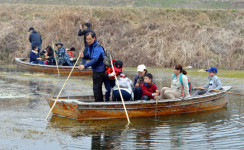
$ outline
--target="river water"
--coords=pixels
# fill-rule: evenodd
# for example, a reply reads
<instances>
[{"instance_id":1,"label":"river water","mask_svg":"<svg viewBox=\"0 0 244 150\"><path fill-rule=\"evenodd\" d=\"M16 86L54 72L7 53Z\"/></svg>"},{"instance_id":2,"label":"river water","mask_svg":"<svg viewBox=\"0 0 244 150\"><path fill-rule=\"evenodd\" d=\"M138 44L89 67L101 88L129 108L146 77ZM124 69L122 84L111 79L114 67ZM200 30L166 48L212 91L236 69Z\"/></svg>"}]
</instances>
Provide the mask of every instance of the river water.
<instances>
[{"instance_id":1,"label":"river water","mask_svg":"<svg viewBox=\"0 0 244 150\"><path fill-rule=\"evenodd\" d=\"M44 98L55 96L58 94L65 80L65 77L58 77L55 75L33 74L26 72L21 72L17 71L15 66L7 67L0 68L0 150L16 149L31 150L55 149L59 150L92 149L244 149L244 101L243 97L235 95L229 95L229 101L226 107L219 109L210 111L176 115L159 116L156 120L152 117L131 118L132 124L127 128L127 119L98 120L94 121L79 121L55 116L51 116L48 122L44 120L50 108ZM71 95L92 94L92 86L91 77L71 77L61 95ZM161 69L149 69L153 74L158 87L169 86L170 82L170 71ZM235 92L244 94L244 78L221 78L223 85L228 85L233 86L232 92ZM205 77L195 75L193 76L189 75L192 83L196 86L204 84L207 80L207 73ZM125 68L125 73L132 78L136 73L134 68Z\"/></svg>"}]
</instances>

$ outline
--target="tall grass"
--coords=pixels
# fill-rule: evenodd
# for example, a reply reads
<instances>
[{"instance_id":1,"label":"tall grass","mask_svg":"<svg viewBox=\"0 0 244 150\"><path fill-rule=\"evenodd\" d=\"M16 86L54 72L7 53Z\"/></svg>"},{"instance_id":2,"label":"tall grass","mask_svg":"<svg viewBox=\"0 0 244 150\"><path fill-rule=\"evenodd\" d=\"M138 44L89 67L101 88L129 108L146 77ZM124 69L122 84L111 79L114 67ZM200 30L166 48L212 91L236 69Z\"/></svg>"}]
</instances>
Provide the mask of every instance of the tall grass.
<instances>
[{"instance_id":1,"label":"tall grass","mask_svg":"<svg viewBox=\"0 0 244 150\"><path fill-rule=\"evenodd\" d=\"M107 8L91 7L71 6L27 5L18 5L2 4L0 8L0 49L3 54L9 53L9 57L5 56L1 60L8 60L13 61L15 57L28 57L30 48L27 31L30 26L34 26L43 36L43 47L45 47L53 42L62 41L65 47L69 47L73 46L80 50L83 49L83 37L78 37L77 33L80 24L88 21L93 24L93 28L97 34L98 40L104 47L110 50L116 59L120 59L124 61L126 66L136 66L143 63L149 66L171 67L176 63L180 63L185 66L190 65L196 68L205 68L211 66L215 66L227 69L244 69L244 17L244 10L207 10L177 9L139 8Z\"/></svg>"}]
</instances>

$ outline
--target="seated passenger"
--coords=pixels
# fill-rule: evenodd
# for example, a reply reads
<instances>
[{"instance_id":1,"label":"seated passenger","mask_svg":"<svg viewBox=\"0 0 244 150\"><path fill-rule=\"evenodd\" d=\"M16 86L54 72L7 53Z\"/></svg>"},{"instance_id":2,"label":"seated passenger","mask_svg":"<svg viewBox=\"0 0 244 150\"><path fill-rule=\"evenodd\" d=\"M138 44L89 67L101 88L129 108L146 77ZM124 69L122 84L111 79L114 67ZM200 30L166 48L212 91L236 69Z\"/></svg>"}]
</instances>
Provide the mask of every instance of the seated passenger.
<instances>
[{"instance_id":1,"label":"seated passenger","mask_svg":"<svg viewBox=\"0 0 244 150\"><path fill-rule=\"evenodd\" d=\"M30 52L30 63L39 64L45 65L44 61L42 61L42 59L40 57L38 53L38 47L36 46L32 46L32 50Z\"/></svg>"},{"instance_id":2,"label":"seated passenger","mask_svg":"<svg viewBox=\"0 0 244 150\"><path fill-rule=\"evenodd\" d=\"M123 97L124 101L134 100L134 95L132 87L133 85L132 81L126 76L125 75L121 73L119 78L118 81L120 87L121 93ZM112 97L113 101L121 101L121 97L117 85L112 89L113 96Z\"/></svg>"},{"instance_id":3,"label":"seated passenger","mask_svg":"<svg viewBox=\"0 0 244 150\"><path fill-rule=\"evenodd\" d=\"M118 60L117 61L113 60L114 70L116 72L113 72L113 68L111 66L106 68L106 70L104 76L104 83L106 91L105 96L105 101L108 102L110 97L111 90L115 85L115 75L116 77L118 76L122 73L123 63L122 61Z\"/></svg>"},{"instance_id":4,"label":"seated passenger","mask_svg":"<svg viewBox=\"0 0 244 150\"><path fill-rule=\"evenodd\" d=\"M209 74L208 81L206 85L202 87L198 87L196 88L200 90L198 90L191 96L196 96L204 94L207 94L213 91L209 90L206 90L206 89L221 90L222 86L222 84L219 78L216 76L217 72L217 68L213 67L212 67L209 69L205 71L209 72Z\"/></svg>"},{"instance_id":5,"label":"seated passenger","mask_svg":"<svg viewBox=\"0 0 244 150\"><path fill-rule=\"evenodd\" d=\"M56 65L56 61L55 60L53 50L51 46L47 46L47 48L40 52L40 56L43 56L43 59L46 65Z\"/></svg>"},{"instance_id":6,"label":"seated passenger","mask_svg":"<svg viewBox=\"0 0 244 150\"><path fill-rule=\"evenodd\" d=\"M186 75L187 73L179 63L178 65L174 66L173 75L172 74L171 88L165 87L163 87L161 91L162 95L162 99L171 99L178 98L183 96L184 97L189 97L190 95L189 90L188 79Z\"/></svg>"},{"instance_id":7,"label":"seated passenger","mask_svg":"<svg viewBox=\"0 0 244 150\"><path fill-rule=\"evenodd\" d=\"M143 84L144 80L144 76L147 72L146 66L143 64L141 66L140 64L137 68L137 73L139 73L135 76L133 86L134 84L134 89L133 89L135 97L135 100L141 100L142 96L142 90L141 85Z\"/></svg>"},{"instance_id":8,"label":"seated passenger","mask_svg":"<svg viewBox=\"0 0 244 150\"><path fill-rule=\"evenodd\" d=\"M76 60L77 60L74 56L75 51L76 51L74 47L73 47L69 49L68 53L70 58L70 62L73 64L75 64Z\"/></svg>"},{"instance_id":9,"label":"seated passenger","mask_svg":"<svg viewBox=\"0 0 244 150\"><path fill-rule=\"evenodd\" d=\"M144 75L144 82L141 87L142 87L142 99L144 100L148 100L155 99L155 96L159 96L160 94L160 93L155 83L152 82L153 78L152 74L148 73Z\"/></svg>"},{"instance_id":10,"label":"seated passenger","mask_svg":"<svg viewBox=\"0 0 244 150\"><path fill-rule=\"evenodd\" d=\"M56 52L56 55L57 53L59 57L58 64L59 65L68 66L72 66L74 65L70 62L69 57L68 53L67 55L65 48L64 50L63 43L61 42L59 42L55 44L58 48L58 51L54 51Z\"/></svg>"}]
</instances>

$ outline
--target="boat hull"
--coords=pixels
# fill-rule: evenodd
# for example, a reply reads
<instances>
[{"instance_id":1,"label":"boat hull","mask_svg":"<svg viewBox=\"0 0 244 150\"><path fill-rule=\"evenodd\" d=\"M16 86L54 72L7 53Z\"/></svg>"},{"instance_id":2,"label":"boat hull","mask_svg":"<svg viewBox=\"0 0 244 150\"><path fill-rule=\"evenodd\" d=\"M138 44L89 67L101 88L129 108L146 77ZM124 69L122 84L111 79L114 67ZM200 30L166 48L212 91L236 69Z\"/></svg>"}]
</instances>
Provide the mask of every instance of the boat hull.
<instances>
[{"instance_id":1,"label":"boat hull","mask_svg":"<svg viewBox=\"0 0 244 150\"><path fill-rule=\"evenodd\" d=\"M57 67L53 65L45 65L33 64L25 61L28 59L16 58L15 59L18 69L23 70L29 71L30 72L35 73L40 72L38 73L54 74L58 74ZM92 71L91 69L79 70L78 67L75 67L72 73L72 76L92 75ZM69 75L70 72L72 68L72 66L59 66L59 71L60 75Z\"/></svg>"},{"instance_id":2,"label":"boat hull","mask_svg":"<svg viewBox=\"0 0 244 150\"><path fill-rule=\"evenodd\" d=\"M105 102L101 103L89 102L81 102L77 100L71 99L67 99L59 99L56 104L52 112L56 115L67 117L79 120L88 120L103 119L122 118L126 117L123 106L121 102ZM217 109L223 107L227 104L228 99L227 97L228 95L224 93L218 93L214 94L211 94L207 96L201 96L194 98L183 99L163 100L158 101L157 111L157 115L167 115L174 114L189 113ZM155 114L156 106L156 102L153 100L149 101L144 101L126 102L126 106L128 113L129 117L133 117L154 116ZM49 99L48 102L51 108L55 99Z\"/></svg>"}]
</instances>

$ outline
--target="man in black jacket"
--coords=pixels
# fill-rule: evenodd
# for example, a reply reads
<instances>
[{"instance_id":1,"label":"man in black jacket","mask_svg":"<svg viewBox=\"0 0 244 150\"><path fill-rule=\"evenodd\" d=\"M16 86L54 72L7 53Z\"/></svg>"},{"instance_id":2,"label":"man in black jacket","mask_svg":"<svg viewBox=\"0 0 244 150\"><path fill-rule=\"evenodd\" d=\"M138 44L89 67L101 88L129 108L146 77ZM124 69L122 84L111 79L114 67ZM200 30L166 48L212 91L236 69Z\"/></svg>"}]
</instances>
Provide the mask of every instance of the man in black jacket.
<instances>
[{"instance_id":1,"label":"man in black jacket","mask_svg":"<svg viewBox=\"0 0 244 150\"><path fill-rule=\"evenodd\" d=\"M84 35L84 42L85 48L83 52L83 54L86 54L88 50L88 46L89 46L86 40L86 36L85 35L89 32L94 32L95 33L91 28L91 23L88 22L82 25L80 25L80 30L78 32L78 36L80 36ZM86 63L86 59L83 59L82 57L82 64L85 64ZM95 37L96 39L96 36Z\"/></svg>"},{"instance_id":2,"label":"man in black jacket","mask_svg":"<svg viewBox=\"0 0 244 150\"><path fill-rule=\"evenodd\" d=\"M31 44L31 48L33 46L37 46L38 48L38 54L40 54L41 47L42 43L42 39L40 34L32 27L30 27L28 31L30 32L29 39L29 40Z\"/></svg>"}]
</instances>

